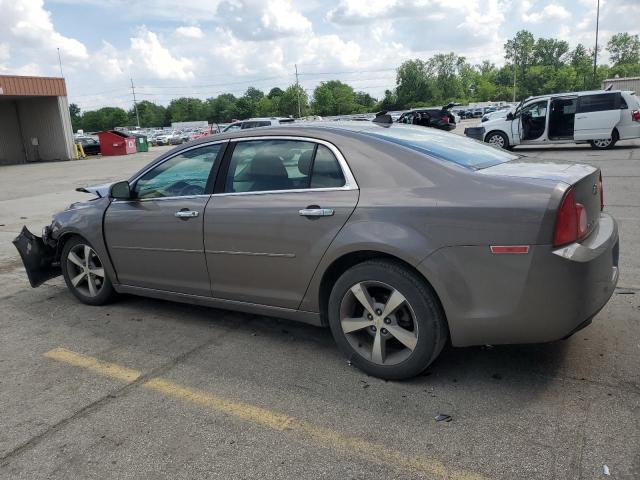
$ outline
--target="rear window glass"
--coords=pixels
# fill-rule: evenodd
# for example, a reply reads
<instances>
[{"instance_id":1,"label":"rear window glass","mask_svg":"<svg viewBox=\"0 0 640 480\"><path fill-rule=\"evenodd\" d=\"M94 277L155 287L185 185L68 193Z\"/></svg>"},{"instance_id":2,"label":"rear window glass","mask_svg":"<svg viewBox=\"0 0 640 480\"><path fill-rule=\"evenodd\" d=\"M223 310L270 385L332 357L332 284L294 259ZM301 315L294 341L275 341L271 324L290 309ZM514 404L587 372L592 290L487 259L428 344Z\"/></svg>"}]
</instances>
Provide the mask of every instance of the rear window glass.
<instances>
[{"instance_id":1,"label":"rear window glass","mask_svg":"<svg viewBox=\"0 0 640 480\"><path fill-rule=\"evenodd\" d=\"M444 132L431 128L424 127L395 125L388 128L380 128L373 131L363 131L362 133L394 143L442 160L447 161L472 169L481 169L516 159L517 156L475 140L459 135Z\"/></svg>"}]
</instances>

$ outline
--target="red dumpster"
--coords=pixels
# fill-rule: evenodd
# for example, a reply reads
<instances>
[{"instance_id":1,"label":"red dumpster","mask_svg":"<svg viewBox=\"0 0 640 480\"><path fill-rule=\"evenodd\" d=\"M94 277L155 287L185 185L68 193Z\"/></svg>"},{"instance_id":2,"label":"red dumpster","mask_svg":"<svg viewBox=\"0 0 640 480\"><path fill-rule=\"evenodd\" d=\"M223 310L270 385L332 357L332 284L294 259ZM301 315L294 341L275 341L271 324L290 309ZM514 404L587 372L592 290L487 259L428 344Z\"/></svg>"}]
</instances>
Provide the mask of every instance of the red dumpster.
<instances>
[{"instance_id":1,"label":"red dumpster","mask_svg":"<svg viewBox=\"0 0 640 480\"><path fill-rule=\"evenodd\" d=\"M100 146L102 156L127 155L125 154L136 153L136 138L120 131L111 130L107 131L98 132L98 135Z\"/></svg>"}]
</instances>

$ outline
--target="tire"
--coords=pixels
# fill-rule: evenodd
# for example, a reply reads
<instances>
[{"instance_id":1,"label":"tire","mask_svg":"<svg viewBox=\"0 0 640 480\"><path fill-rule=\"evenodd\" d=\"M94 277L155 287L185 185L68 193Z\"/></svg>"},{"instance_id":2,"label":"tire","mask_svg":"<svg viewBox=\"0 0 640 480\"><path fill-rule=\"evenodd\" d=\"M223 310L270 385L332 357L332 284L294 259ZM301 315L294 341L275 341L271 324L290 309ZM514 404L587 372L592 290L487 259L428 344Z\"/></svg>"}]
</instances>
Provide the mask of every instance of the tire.
<instances>
[{"instance_id":1,"label":"tire","mask_svg":"<svg viewBox=\"0 0 640 480\"><path fill-rule=\"evenodd\" d=\"M80 237L76 236L67 241L63 248L60 261L64 280L72 294L84 304L96 306L107 304L115 297L115 291L111 281L104 270L101 260L89 242ZM88 263L86 259L87 253L89 257Z\"/></svg>"},{"instance_id":2,"label":"tire","mask_svg":"<svg viewBox=\"0 0 640 480\"><path fill-rule=\"evenodd\" d=\"M448 337L448 330L445 317L435 293L426 282L414 272L397 262L386 260L371 260L353 266L338 279L331 292L328 305L328 319L332 334L340 350L353 364L369 375L391 380L405 379L418 375L432 363L440 353ZM367 309L357 298L368 298L373 301ZM391 312L386 315L383 310L388 306Z\"/></svg>"},{"instance_id":3,"label":"tire","mask_svg":"<svg viewBox=\"0 0 640 480\"><path fill-rule=\"evenodd\" d=\"M618 132L614 128L612 135L609 139L593 140L589 141L592 148L600 150L604 150L613 148L617 142L619 138Z\"/></svg>"},{"instance_id":4,"label":"tire","mask_svg":"<svg viewBox=\"0 0 640 480\"><path fill-rule=\"evenodd\" d=\"M509 150L510 146L508 138L503 132L497 131L490 131L485 137L484 142L496 147Z\"/></svg>"}]
</instances>

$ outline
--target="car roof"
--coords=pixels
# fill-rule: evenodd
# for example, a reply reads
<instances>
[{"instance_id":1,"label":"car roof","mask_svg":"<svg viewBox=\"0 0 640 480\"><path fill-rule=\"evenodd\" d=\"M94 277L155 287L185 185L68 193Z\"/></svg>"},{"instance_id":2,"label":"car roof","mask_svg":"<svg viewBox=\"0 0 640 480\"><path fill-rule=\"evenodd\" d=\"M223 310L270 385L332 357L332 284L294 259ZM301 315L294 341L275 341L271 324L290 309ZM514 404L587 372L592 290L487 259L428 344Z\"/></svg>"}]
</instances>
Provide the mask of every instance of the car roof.
<instances>
[{"instance_id":1,"label":"car roof","mask_svg":"<svg viewBox=\"0 0 640 480\"><path fill-rule=\"evenodd\" d=\"M603 90L601 89L599 90L580 91L574 92L562 92L537 96L532 96L525 99L524 101L539 99L546 99L558 97L569 96L580 96L601 94L616 93L630 93L630 91L614 90Z\"/></svg>"}]
</instances>

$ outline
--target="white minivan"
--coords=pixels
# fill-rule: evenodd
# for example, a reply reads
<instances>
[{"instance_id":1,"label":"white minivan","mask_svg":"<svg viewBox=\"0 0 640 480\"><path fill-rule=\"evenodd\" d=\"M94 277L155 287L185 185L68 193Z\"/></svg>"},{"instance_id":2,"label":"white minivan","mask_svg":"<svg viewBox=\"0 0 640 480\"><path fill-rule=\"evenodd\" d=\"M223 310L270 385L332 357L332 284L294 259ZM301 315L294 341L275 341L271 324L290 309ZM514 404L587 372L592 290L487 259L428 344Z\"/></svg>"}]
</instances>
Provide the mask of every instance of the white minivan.
<instances>
[{"instance_id":1,"label":"white minivan","mask_svg":"<svg viewBox=\"0 0 640 480\"><path fill-rule=\"evenodd\" d=\"M590 143L593 148L604 149L613 147L618 140L640 138L640 101L632 91L606 91L600 90L571 93L563 93L529 98L521 102L514 111L501 118L495 118L482 123L481 127L469 128L464 131L466 135L506 149L518 145L530 145L574 143Z\"/></svg>"}]
</instances>

